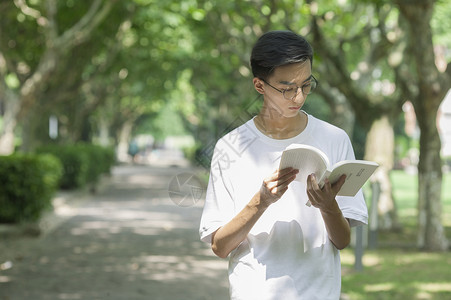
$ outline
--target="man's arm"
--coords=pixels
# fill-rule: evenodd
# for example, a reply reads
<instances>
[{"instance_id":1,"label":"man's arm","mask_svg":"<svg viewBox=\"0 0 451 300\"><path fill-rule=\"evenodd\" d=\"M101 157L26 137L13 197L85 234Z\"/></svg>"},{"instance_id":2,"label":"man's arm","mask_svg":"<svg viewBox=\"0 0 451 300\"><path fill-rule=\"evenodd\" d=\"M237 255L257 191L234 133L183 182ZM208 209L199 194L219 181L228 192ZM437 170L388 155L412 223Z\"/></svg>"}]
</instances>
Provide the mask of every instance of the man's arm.
<instances>
[{"instance_id":1,"label":"man's arm","mask_svg":"<svg viewBox=\"0 0 451 300\"><path fill-rule=\"evenodd\" d=\"M247 205L228 223L212 234L212 249L215 254L221 258L225 258L245 239L252 228L268 207L282 197L288 188L288 186L296 177L298 170L289 168L278 171L276 171L270 176L265 179L259 191L255 194Z\"/></svg>"},{"instance_id":2,"label":"man's arm","mask_svg":"<svg viewBox=\"0 0 451 300\"><path fill-rule=\"evenodd\" d=\"M320 209L329 237L329 238L336 248L340 250L345 248L349 245L351 237L350 225L347 219L345 219L341 211L335 198L338 192L346 180L344 175L333 185L326 179L323 189L320 188L314 175L310 175L307 180L307 193L312 205Z\"/></svg>"}]
</instances>

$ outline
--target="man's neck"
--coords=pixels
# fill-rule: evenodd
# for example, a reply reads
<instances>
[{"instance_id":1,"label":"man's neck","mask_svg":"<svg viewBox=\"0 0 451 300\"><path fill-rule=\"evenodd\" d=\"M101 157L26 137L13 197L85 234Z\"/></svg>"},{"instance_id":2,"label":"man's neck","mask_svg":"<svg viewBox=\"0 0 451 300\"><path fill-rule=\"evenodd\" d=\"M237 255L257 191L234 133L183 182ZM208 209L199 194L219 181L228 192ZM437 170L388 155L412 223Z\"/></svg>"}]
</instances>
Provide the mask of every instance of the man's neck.
<instances>
[{"instance_id":1,"label":"man's neck","mask_svg":"<svg viewBox=\"0 0 451 300\"><path fill-rule=\"evenodd\" d=\"M271 138L276 139L285 139L294 137L301 133L305 128L307 124L308 118L306 114L300 111L296 116L289 118L273 112L272 114L268 111L263 109L259 113L254 120L255 125L262 133Z\"/></svg>"}]
</instances>

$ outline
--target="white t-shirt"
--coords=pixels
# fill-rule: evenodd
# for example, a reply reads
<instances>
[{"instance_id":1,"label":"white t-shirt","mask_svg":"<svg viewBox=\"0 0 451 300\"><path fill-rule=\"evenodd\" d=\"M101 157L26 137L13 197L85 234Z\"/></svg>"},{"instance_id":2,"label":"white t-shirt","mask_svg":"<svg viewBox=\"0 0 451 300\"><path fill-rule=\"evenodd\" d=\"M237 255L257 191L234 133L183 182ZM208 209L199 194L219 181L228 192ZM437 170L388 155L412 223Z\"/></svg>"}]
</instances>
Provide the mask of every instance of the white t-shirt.
<instances>
[{"instance_id":1,"label":"white t-shirt","mask_svg":"<svg viewBox=\"0 0 451 300\"><path fill-rule=\"evenodd\" d=\"M251 230L247 237L229 256L229 278L231 299L247 300L252 299L303 299L339 300L341 285L341 268L339 252L330 241L319 209L306 206L307 197L305 184L295 181L290 184L286 194L266 210ZM272 139L261 133L255 126L253 119L222 137L216 144L211 166L210 177L200 227L201 240L210 243L212 233L227 223L242 210L260 188L264 178L272 174L278 167L282 151L292 143L311 145L320 149L328 156L331 165L342 160L355 158L349 138L344 131L308 114L308 125L297 137L281 140ZM350 219L351 226L367 223L367 208L361 191L354 197L337 197L337 201L344 217Z\"/></svg>"}]
</instances>

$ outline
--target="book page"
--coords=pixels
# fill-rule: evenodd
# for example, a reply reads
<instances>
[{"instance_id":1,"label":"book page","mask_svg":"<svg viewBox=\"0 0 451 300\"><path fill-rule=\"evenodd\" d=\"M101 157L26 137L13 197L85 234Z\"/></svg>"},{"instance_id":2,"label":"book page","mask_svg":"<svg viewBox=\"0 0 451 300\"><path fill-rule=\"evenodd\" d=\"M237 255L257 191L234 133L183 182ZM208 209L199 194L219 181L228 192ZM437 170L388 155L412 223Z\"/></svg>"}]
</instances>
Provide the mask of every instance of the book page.
<instances>
[{"instance_id":1,"label":"book page","mask_svg":"<svg viewBox=\"0 0 451 300\"><path fill-rule=\"evenodd\" d=\"M306 185L308 175L315 173L317 178L319 179L327 169L328 160L326 161L327 157L323 158L318 149L304 145L302 148L295 148L284 151L281 158L279 169L283 169L288 167L292 167L299 170L296 180Z\"/></svg>"},{"instance_id":2,"label":"book page","mask_svg":"<svg viewBox=\"0 0 451 300\"><path fill-rule=\"evenodd\" d=\"M356 161L342 161L333 166L334 168L329 177L331 184L335 183L343 174L346 175L346 180L344 184L338 194L340 196L354 196L362 187L374 172L378 166L378 164L370 161L354 160Z\"/></svg>"}]
</instances>

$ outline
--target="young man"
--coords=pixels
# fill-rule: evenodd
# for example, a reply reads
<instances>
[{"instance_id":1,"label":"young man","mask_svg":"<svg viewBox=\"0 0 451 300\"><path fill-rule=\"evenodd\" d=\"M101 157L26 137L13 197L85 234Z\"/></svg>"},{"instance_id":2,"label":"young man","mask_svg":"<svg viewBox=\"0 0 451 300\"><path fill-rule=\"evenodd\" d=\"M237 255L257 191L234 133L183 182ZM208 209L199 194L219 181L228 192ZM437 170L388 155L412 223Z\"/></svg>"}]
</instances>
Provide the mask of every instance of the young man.
<instances>
[{"instance_id":1,"label":"young man","mask_svg":"<svg viewBox=\"0 0 451 300\"><path fill-rule=\"evenodd\" d=\"M345 159L355 159L349 138L344 131L312 116L301 110L307 96L316 86L317 82L312 73L313 50L304 38L290 31L272 31L261 36L252 50L251 65L254 77L253 82L256 91L263 96L263 106L258 115L220 139L215 146L205 204L200 225L200 236L203 241L210 243L215 254L223 258L229 256L229 278L231 299L322 299L340 299L341 275L339 251L350 243L350 227L367 223L367 210L361 190L355 197L336 197L345 180L344 176L332 186L328 181L321 190L315 177L311 175L305 184L294 180L299 170L289 169L277 170L282 151L292 143L312 145L325 152L332 164ZM309 199L313 206L305 205Z\"/></svg>"}]
</instances>

